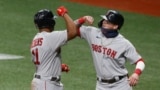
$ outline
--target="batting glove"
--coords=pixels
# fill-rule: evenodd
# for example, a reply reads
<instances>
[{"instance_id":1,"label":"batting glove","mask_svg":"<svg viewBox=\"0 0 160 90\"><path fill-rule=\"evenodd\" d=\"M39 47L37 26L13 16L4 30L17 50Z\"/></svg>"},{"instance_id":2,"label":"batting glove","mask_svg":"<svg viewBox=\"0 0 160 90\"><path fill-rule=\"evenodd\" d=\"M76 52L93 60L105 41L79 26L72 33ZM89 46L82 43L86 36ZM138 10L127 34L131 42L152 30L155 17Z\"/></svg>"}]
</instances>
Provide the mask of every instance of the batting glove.
<instances>
[{"instance_id":1,"label":"batting glove","mask_svg":"<svg viewBox=\"0 0 160 90\"><path fill-rule=\"evenodd\" d=\"M60 6L57 10L57 14L60 16L64 16L65 13L68 13L68 11L64 6Z\"/></svg>"},{"instance_id":2,"label":"batting glove","mask_svg":"<svg viewBox=\"0 0 160 90\"><path fill-rule=\"evenodd\" d=\"M61 64L62 72L69 72L69 70L70 70L68 65L66 64Z\"/></svg>"}]
</instances>

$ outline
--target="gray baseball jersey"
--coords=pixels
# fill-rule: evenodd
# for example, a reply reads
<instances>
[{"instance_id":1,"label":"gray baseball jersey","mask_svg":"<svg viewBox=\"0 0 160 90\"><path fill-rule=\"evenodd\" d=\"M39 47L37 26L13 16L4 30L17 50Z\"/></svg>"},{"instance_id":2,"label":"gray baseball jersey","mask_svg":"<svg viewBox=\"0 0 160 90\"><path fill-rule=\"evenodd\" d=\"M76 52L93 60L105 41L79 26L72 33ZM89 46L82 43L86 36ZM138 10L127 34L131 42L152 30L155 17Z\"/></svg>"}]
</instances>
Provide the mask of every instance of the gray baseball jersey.
<instances>
[{"instance_id":1,"label":"gray baseball jersey","mask_svg":"<svg viewBox=\"0 0 160 90\"><path fill-rule=\"evenodd\" d=\"M117 76L120 76L128 74L128 72L126 68L125 69L125 64L126 60L129 60L131 64L135 63L137 60L141 59L141 56L137 53L135 48L131 43L130 41L129 41L120 34L117 37L113 38L107 38L104 36L103 35L99 29L94 27L88 26L81 26L79 32L80 37L85 39L88 43L90 47L93 58L94 63L97 75L97 77L99 77L105 79L110 79Z\"/></svg>"},{"instance_id":2,"label":"gray baseball jersey","mask_svg":"<svg viewBox=\"0 0 160 90\"><path fill-rule=\"evenodd\" d=\"M36 70L35 74L40 75L43 77L56 77L61 75L61 62L60 51L60 47L66 43L67 39L67 32L65 31L54 31L50 33L46 32L37 33L37 34L34 38L32 42L31 48L30 50L32 54L32 59L34 63L36 66Z\"/></svg>"}]
</instances>

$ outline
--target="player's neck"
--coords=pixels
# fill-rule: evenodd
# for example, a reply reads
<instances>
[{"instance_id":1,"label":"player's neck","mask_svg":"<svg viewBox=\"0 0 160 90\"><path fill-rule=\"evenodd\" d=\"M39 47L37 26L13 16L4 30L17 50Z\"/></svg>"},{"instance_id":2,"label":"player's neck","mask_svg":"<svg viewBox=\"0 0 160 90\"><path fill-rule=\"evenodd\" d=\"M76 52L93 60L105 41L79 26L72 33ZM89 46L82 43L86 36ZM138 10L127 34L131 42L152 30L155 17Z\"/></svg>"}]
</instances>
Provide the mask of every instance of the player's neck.
<instances>
[{"instance_id":1,"label":"player's neck","mask_svg":"<svg viewBox=\"0 0 160 90\"><path fill-rule=\"evenodd\" d=\"M51 30L47 28L42 28L44 29L40 29L39 32L43 32L43 31L47 32L51 32Z\"/></svg>"}]
</instances>

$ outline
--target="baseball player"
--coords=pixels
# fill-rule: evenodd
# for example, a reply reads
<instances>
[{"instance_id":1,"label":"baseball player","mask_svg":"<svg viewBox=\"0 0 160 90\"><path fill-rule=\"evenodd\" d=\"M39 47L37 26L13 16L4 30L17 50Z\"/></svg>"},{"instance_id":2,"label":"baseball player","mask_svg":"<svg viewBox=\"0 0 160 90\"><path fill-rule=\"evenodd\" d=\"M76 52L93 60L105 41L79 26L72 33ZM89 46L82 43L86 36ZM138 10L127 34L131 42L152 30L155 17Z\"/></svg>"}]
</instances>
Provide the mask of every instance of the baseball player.
<instances>
[{"instance_id":1,"label":"baseball player","mask_svg":"<svg viewBox=\"0 0 160 90\"><path fill-rule=\"evenodd\" d=\"M78 19L74 22L77 24L78 30L77 35L86 40L89 44L92 55L95 68L97 76L96 90L132 90L132 86L134 86L138 83L139 77L144 69L145 67L144 61L141 56L136 50L132 43L119 33L119 31L123 25L124 21L124 17L118 12L114 10L108 10L106 14L105 15L101 15L102 19L98 24L98 28L91 26L85 26L81 24L85 23L92 24L94 20L92 16L85 16ZM135 64L135 70L132 75L128 75L128 72L125 66L127 59L131 64Z\"/></svg>"},{"instance_id":2,"label":"baseball player","mask_svg":"<svg viewBox=\"0 0 160 90\"><path fill-rule=\"evenodd\" d=\"M35 36L33 39L30 50L32 55L32 59L36 69L34 75L34 77L31 84L31 90L63 90L63 85L60 80L61 80L61 71L65 71L67 72L69 71L69 67L65 64L62 64L61 58L60 53L61 55L61 46L62 46L68 41L74 38L76 33L75 28L76 30L76 26L73 21L67 13L67 9L64 7L62 6L57 9L57 11L58 15L63 17L66 23L67 30L59 31L54 31L55 21L55 16L51 11L47 9L43 9L37 12L34 17L34 21L35 25L39 31Z\"/></svg>"}]
</instances>

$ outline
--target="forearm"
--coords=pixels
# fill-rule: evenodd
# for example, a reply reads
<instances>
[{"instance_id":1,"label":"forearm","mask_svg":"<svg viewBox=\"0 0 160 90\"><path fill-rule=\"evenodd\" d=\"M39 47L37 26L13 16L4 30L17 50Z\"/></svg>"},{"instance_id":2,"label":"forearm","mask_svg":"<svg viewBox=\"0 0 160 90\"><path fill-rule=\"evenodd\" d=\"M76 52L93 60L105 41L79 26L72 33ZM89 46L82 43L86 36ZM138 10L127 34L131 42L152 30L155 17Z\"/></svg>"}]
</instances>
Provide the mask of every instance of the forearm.
<instances>
[{"instance_id":1,"label":"forearm","mask_svg":"<svg viewBox=\"0 0 160 90\"><path fill-rule=\"evenodd\" d=\"M141 74L145 67L145 64L143 59L141 59L136 62L136 67L134 73L137 73L135 74L141 75Z\"/></svg>"},{"instance_id":2,"label":"forearm","mask_svg":"<svg viewBox=\"0 0 160 90\"><path fill-rule=\"evenodd\" d=\"M82 17L78 19L73 22L75 23L77 28L80 28L83 23L85 23L85 19Z\"/></svg>"},{"instance_id":3,"label":"forearm","mask_svg":"<svg viewBox=\"0 0 160 90\"><path fill-rule=\"evenodd\" d=\"M138 60L135 64L136 64L135 72L134 70L133 74L129 77L129 83L132 87L133 86L137 85L139 78L139 77L144 69L145 67L145 65L143 59Z\"/></svg>"},{"instance_id":4,"label":"forearm","mask_svg":"<svg viewBox=\"0 0 160 90\"><path fill-rule=\"evenodd\" d=\"M82 25L82 24L86 23L90 25L92 25L92 24L94 20L95 19L91 16L84 16L80 18L74 21L74 22L76 25L77 36L80 36L80 28Z\"/></svg>"},{"instance_id":5,"label":"forearm","mask_svg":"<svg viewBox=\"0 0 160 90\"><path fill-rule=\"evenodd\" d=\"M76 27L76 26L72 19L67 13L68 13L67 9L63 6L62 6L58 8L57 11L58 15L63 17L65 21L67 30L67 40L70 40L74 38L74 36L75 38L77 34Z\"/></svg>"},{"instance_id":6,"label":"forearm","mask_svg":"<svg viewBox=\"0 0 160 90\"><path fill-rule=\"evenodd\" d=\"M70 16L66 13L67 14L63 14L65 15L63 16L65 21L68 35L68 40L70 40L74 38L75 36L76 38L77 33L76 29L76 25Z\"/></svg>"},{"instance_id":7,"label":"forearm","mask_svg":"<svg viewBox=\"0 0 160 90\"><path fill-rule=\"evenodd\" d=\"M92 25L94 21L94 18L91 16L84 16L74 21L74 23L75 23L77 28L81 27L81 25L85 23L89 25Z\"/></svg>"}]
</instances>

